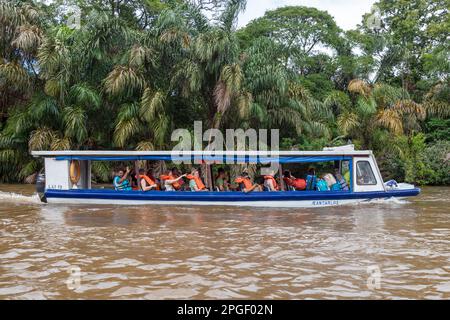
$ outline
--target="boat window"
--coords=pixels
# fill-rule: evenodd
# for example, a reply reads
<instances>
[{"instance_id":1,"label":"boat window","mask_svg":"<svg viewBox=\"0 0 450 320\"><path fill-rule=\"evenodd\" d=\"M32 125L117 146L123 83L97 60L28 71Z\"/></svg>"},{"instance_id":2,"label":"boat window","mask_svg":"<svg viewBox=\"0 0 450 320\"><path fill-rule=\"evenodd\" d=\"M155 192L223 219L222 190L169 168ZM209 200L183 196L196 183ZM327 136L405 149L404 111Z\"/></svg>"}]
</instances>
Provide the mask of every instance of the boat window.
<instances>
[{"instance_id":1,"label":"boat window","mask_svg":"<svg viewBox=\"0 0 450 320\"><path fill-rule=\"evenodd\" d=\"M369 161L359 161L358 160L356 169L357 183L359 185L375 185L377 184L376 179L373 172L370 164Z\"/></svg>"}]
</instances>

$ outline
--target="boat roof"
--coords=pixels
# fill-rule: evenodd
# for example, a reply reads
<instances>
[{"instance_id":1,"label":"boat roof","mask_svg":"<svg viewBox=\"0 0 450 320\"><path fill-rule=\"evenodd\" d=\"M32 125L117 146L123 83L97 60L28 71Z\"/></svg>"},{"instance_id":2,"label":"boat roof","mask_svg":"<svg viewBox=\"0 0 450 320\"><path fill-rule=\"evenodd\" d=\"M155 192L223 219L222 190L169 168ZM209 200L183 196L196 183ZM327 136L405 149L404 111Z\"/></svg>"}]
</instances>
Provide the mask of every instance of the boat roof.
<instances>
[{"instance_id":1,"label":"boat roof","mask_svg":"<svg viewBox=\"0 0 450 320\"><path fill-rule=\"evenodd\" d=\"M32 156L37 157L77 156L75 157L91 156L114 157L121 156L137 157L144 156L175 156L179 155L184 156L210 156L214 155L219 156L259 156L257 157L290 156L298 157L305 156L367 156L372 154L372 151L368 150L336 150L314 151L136 151L92 150L64 150L60 151L31 151Z\"/></svg>"},{"instance_id":2,"label":"boat roof","mask_svg":"<svg viewBox=\"0 0 450 320\"><path fill-rule=\"evenodd\" d=\"M373 152L366 150L354 151L356 150L341 149L337 150L311 151L103 151L95 151L91 150L87 151L77 151L73 150L61 151L32 151L33 157L50 157L59 160L82 160L105 161L125 161L146 160L181 161L179 162L193 161L205 161L219 163L230 163L229 161L240 163L267 163L272 162L289 163L312 162L321 162L341 160L341 161L348 160L355 156L369 156Z\"/></svg>"}]
</instances>

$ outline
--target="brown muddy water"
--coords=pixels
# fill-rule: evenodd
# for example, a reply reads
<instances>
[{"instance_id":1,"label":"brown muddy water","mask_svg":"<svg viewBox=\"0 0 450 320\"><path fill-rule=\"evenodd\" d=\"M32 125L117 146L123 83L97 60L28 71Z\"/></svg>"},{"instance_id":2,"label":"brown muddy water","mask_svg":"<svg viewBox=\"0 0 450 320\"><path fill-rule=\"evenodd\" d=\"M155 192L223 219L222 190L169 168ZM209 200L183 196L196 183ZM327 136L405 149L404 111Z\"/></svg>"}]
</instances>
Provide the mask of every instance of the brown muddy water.
<instances>
[{"instance_id":1,"label":"brown muddy water","mask_svg":"<svg viewBox=\"0 0 450 320\"><path fill-rule=\"evenodd\" d=\"M0 185L0 299L240 299L401 299L405 298L434 299L450 299L450 188L424 188L420 196L406 201L392 200L330 208L296 209L276 209L217 207L167 207L73 206L40 204L32 186L14 185Z\"/></svg>"}]
</instances>

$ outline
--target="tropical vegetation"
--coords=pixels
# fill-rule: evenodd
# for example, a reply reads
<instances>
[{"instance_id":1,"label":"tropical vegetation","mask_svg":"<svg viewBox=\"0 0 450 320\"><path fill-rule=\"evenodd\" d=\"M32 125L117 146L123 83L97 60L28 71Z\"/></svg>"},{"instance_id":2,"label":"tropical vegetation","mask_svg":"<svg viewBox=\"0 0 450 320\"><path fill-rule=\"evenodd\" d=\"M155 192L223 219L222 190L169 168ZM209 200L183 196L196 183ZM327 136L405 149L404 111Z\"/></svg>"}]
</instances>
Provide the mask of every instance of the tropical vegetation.
<instances>
[{"instance_id":1,"label":"tropical vegetation","mask_svg":"<svg viewBox=\"0 0 450 320\"><path fill-rule=\"evenodd\" d=\"M30 156L29 150L102 149L149 150L172 148L171 133L176 128L193 128L194 121L200 120L210 128L253 128L280 129L281 148L307 150L352 142L359 148L369 148L376 152L384 177L424 184L450 184L450 122L450 69L448 32L450 25L448 2L444 0L379 0L354 30L343 31L329 13L305 6L287 6L270 11L237 30L237 17L245 8L246 0L59 0L42 2L34 0L0 0L0 182L31 181L43 164ZM93 171L99 180L107 180L110 169L107 164L97 163Z\"/></svg>"}]
</instances>

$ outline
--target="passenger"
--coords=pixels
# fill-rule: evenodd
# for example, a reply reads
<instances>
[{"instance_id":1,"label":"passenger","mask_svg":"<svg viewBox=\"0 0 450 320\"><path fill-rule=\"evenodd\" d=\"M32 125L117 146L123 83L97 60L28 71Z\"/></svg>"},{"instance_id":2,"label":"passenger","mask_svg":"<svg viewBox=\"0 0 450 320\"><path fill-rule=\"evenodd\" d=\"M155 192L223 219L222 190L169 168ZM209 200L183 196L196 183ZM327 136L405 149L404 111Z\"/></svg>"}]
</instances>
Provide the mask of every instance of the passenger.
<instances>
[{"instance_id":1,"label":"passenger","mask_svg":"<svg viewBox=\"0 0 450 320\"><path fill-rule=\"evenodd\" d=\"M328 191L330 190L328 186L327 182L323 177L319 179L318 178L316 185L317 192L318 191Z\"/></svg>"},{"instance_id":2,"label":"passenger","mask_svg":"<svg viewBox=\"0 0 450 320\"><path fill-rule=\"evenodd\" d=\"M128 179L131 170L127 166L125 173L123 169L119 169L116 174L116 175L113 180L113 183L115 190L120 191L129 191L133 190Z\"/></svg>"},{"instance_id":3,"label":"passenger","mask_svg":"<svg viewBox=\"0 0 450 320\"><path fill-rule=\"evenodd\" d=\"M160 180L153 175L151 170L149 170L147 171L147 175L151 180L155 181L156 185L157 185L156 190L161 190L161 185Z\"/></svg>"},{"instance_id":4,"label":"passenger","mask_svg":"<svg viewBox=\"0 0 450 320\"><path fill-rule=\"evenodd\" d=\"M309 190L315 190L316 188L317 179L316 175L315 170L314 168L309 168L308 173L306 177L306 189Z\"/></svg>"},{"instance_id":5,"label":"passenger","mask_svg":"<svg viewBox=\"0 0 450 320\"><path fill-rule=\"evenodd\" d=\"M335 168L335 173L334 175L337 181L337 182L340 186L340 190L348 191L349 190L349 186L348 186L347 182L344 177L340 174L339 169L340 168Z\"/></svg>"},{"instance_id":6,"label":"passenger","mask_svg":"<svg viewBox=\"0 0 450 320\"><path fill-rule=\"evenodd\" d=\"M334 176L330 173L327 173L323 175L322 179L324 179L327 183L328 188L331 189L337 182Z\"/></svg>"},{"instance_id":7,"label":"passenger","mask_svg":"<svg viewBox=\"0 0 450 320\"><path fill-rule=\"evenodd\" d=\"M178 191L180 190L184 190L185 188L185 183L183 179L180 179L180 180L172 184L173 188ZM181 176L181 174L176 167L173 167L171 170L171 179L175 179Z\"/></svg>"},{"instance_id":8,"label":"passenger","mask_svg":"<svg viewBox=\"0 0 450 320\"><path fill-rule=\"evenodd\" d=\"M274 179L274 174L272 171L270 175L265 175L264 178L264 186L267 190L272 192L275 191L279 191L279 187L275 178Z\"/></svg>"},{"instance_id":9,"label":"passenger","mask_svg":"<svg viewBox=\"0 0 450 320\"><path fill-rule=\"evenodd\" d=\"M344 174L344 178L348 185L350 185L350 172L348 169Z\"/></svg>"},{"instance_id":10,"label":"passenger","mask_svg":"<svg viewBox=\"0 0 450 320\"><path fill-rule=\"evenodd\" d=\"M262 189L260 185L255 183L255 184L252 183L249 176L248 171L245 169L240 176L235 179L235 182L239 184L242 192L246 193L254 191L262 191Z\"/></svg>"},{"instance_id":11,"label":"passenger","mask_svg":"<svg viewBox=\"0 0 450 320\"><path fill-rule=\"evenodd\" d=\"M291 173L291 172L287 170L285 171L284 172L283 179L287 186L290 187L295 190L305 190L306 188L306 181L303 179L294 177Z\"/></svg>"},{"instance_id":12,"label":"passenger","mask_svg":"<svg viewBox=\"0 0 450 320\"><path fill-rule=\"evenodd\" d=\"M129 175L130 179L129 178L130 182L132 189L132 190L136 191L140 189L139 186L137 176L135 170L131 171Z\"/></svg>"},{"instance_id":13,"label":"passenger","mask_svg":"<svg viewBox=\"0 0 450 320\"><path fill-rule=\"evenodd\" d=\"M162 182L164 186L165 191L176 191L176 190L173 186L173 184L179 181L184 177L187 175L185 174L173 179L171 170L166 170L162 176L161 177Z\"/></svg>"},{"instance_id":14,"label":"passenger","mask_svg":"<svg viewBox=\"0 0 450 320\"><path fill-rule=\"evenodd\" d=\"M190 181L189 182L189 186L191 190L191 191L195 192L202 191L209 191L206 187L202 181L200 177L199 171L197 169L193 169L191 172L191 174L186 176Z\"/></svg>"},{"instance_id":15,"label":"passenger","mask_svg":"<svg viewBox=\"0 0 450 320\"><path fill-rule=\"evenodd\" d=\"M146 176L145 171L144 169L140 169L139 171L139 175L141 190L144 191L156 190L157 189L157 185L156 181L151 178L147 175Z\"/></svg>"},{"instance_id":16,"label":"passenger","mask_svg":"<svg viewBox=\"0 0 450 320\"><path fill-rule=\"evenodd\" d=\"M219 168L218 170L218 174L215 180L215 185L218 189L220 191L228 191L229 189L229 184L226 178L225 170L223 168Z\"/></svg>"}]
</instances>

